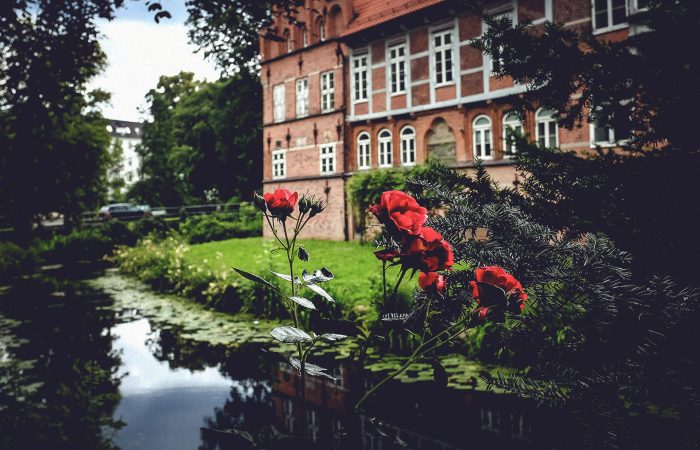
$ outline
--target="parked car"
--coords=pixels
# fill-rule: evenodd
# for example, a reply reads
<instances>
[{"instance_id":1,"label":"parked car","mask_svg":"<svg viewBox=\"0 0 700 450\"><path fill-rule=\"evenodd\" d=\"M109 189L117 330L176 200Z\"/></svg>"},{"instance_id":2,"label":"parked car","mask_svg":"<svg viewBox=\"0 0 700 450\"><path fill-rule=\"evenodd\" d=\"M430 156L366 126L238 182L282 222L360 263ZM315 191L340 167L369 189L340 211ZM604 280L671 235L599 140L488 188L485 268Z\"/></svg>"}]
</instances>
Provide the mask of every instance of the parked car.
<instances>
[{"instance_id":1,"label":"parked car","mask_svg":"<svg viewBox=\"0 0 700 450\"><path fill-rule=\"evenodd\" d=\"M100 218L104 221L113 219L124 220L134 220L150 215L150 207L143 205L138 206L127 203L118 203L104 206L100 209L99 214Z\"/></svg>"}]
</instances>

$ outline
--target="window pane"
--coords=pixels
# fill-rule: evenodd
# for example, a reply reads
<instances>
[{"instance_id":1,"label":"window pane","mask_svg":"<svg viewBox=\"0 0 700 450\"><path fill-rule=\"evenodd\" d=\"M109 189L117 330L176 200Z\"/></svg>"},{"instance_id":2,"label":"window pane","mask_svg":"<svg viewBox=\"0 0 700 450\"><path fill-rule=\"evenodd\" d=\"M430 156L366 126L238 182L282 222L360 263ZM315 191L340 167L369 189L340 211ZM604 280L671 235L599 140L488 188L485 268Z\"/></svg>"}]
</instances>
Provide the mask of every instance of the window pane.
<instances>
[{"instance_id":1,"label":"window pane","mask_svg":"<svg viewBox=\"0 0 700 450\"><path fill-rule=\"evenodd\" d=\"M608 142L609 140L609 128L603 127L595 126L594 131L594 142L598 143L601 142Z\"/></svg>"},{"instance_id":2,"label":"window pane","mask_svg":"<svg viewBox=\"0 0 700 450\"><path fill-rule=\"evenodd\" d=\"M545 123L538 123L538 144L541 146L546 146L546 132Z\"/></svg>"}]
</instances>

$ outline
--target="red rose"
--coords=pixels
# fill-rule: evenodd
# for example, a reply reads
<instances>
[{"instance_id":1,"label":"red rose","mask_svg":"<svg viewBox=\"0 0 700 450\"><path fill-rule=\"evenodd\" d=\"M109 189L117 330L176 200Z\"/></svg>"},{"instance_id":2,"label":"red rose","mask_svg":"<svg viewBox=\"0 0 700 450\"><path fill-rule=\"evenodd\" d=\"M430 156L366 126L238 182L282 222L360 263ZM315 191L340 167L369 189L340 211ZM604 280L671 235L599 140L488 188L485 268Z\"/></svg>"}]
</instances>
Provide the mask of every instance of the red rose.
<instances>
[{"instance_id":1,"label":"red rose","mask_svg":"<svg viewBox=\"0 0 700 450\"><path fill-rule=\"evenodd\" d=\"M389 232L393 234L401 233L405 233L409 235L419 235L423 226L427 219L427 209L420 206L414 198L404 192L398 191L385 191L381 196L380 204L369 207L369 211L373 213L378 219L383 224L389 228Z\"/></svg>"},{"instance_id":2,"label":"red rose","mask_svg":"<svg viewBox=\"0 0 700 450\"><path fill-rule=\"evenodd\" d=\"M384 261L392 261L396 258L400 256L400 255L399 251L392 249L384 249L386 250L376 251L374 253L377 259Z\"/></svg>"},{"instance_id":3,"label":"red rose","mask_svg":"<svg viewBox=\"0 0 700 450\"><path fill-rule=\"evenodd\" d=\"M511 313L519 314L524 308L524 303L528 297L519 281L514 277L499 266L488 266L475 269L475 275L476 281L471 281L472 293L473 298L481 305L488 306L492 305L497 306L504 306L501 303L501 298L495 298L503 295L494 295L493 290L488 288L488 286L496 287L502 290L505 296L502 300L505 302L505 306Z\"/></svg>"},{"instance_id":4,"label":"red rose","mask_svg":"<svg viewBox=\"0 0 700 450\"><path fill-rule=\"evenodd\" d=\"M441 234L429 227L422 227L422 231L420 236L413 237L405 242L402 254L402 265L406 268L410 268L427 272L433 272L450 269L454 265L452 248L448 242L444 240Z\"/></svg>"},{"instance_id":5,"label":"red rose","mask_svg":"<svg viewBox=\"0 0 700 450\"><path fill-rule=\"evenodd\" d=\"M437 272L427 272L429 273L422 272L419 276L418 282L420 287L424 290L428 290L430 288L434 288L440 293L444 293L446 286L446 282L444 276L436 273Z\"/></svg>"},{"instance_id":6,"label":"red rose","mask_svg":"<svg viewBox=\"0 0 700 450\"><path fill-rule=\"evenodd\" d=\"M283 220L292 213L299 197L297 192L293 193L286 189L281 189L277 189L272 193L265 193L264 198L267 208L272 216L277 218Z\"/></svg>"}]
</instances>

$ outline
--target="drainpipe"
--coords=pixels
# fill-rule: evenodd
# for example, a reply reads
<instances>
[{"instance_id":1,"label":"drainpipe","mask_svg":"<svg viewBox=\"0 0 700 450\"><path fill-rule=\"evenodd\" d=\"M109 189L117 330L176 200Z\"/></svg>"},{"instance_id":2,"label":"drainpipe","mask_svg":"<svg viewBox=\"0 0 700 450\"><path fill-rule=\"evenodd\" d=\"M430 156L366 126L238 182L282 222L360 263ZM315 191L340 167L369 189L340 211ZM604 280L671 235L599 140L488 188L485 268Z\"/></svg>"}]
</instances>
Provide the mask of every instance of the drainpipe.
<instances>
[{"instance_id":1,"label":"drainpipe","mask_svg":"<svg viewBox=\"0 0 700 450\"><path fill-rule=\"evenodd\" d=\"M346 57L343 53L340 41L337 41L336 55L341 58L342 84L343 88L342 103L340 107L342 117L343 137L344 172L342 177L343 183L343 189L344 215L343 222L344 240L349 242L349 227L348 223L349 219L349 214L347 192L345 188L346 176L349 158L348 131L347 123L345 119L347 110L346 103L346 98L348 94L348 83L346 69Z\"/></svg>"}]
</instances>

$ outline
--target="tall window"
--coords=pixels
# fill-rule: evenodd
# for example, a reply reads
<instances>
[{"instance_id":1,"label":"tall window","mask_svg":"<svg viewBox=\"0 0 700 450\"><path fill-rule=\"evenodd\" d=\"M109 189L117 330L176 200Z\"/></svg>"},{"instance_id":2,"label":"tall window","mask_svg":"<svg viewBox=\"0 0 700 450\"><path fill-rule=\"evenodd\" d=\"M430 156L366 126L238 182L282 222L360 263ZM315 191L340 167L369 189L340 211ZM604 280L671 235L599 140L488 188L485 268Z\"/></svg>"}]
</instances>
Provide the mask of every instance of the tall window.
<instances>
[{"instance_id":1,"label":"tall window","mask_svg":"<svg viewBox=\"0 0 700 450\"><path fill-rule=\"evenodd\" d=\"M590 130L591 136L591 146L613 146L617 144L623 144L630 138L630 127L627 126L623 127L613 127L602 125L597 125L591 120Z\"/></svg>"},{"instance_id":2,"label":"tall window","mask_svg":"<svg viewBox=\"0 0 700 450\"><path fill-rule=\"evenodd\" d=\"M303 117L307 116L309 112L308 93L308 78L303 78L296 81L296 113L297 117Z\"/></svg>"},{"instance_id":3,"label":"tall window","mask_svg":"<svg viewBox=\"0 0 700 450\"><path fill-rule=\"evenodd\" d=\"M319 25L319 40L322 42L326 40L326 34L325 23L323 19L319 19L318 23Z\"/></svg>"},{"instance_id":4,"label":"tall window","mask_svg":"<svg viewBox=\"0 0 700 450\"><path fill-rule=\"evenodd\" d=\"M334 108L334 72L326 72L321 74L321 111L323 112L332 111Z\"/></svg>"},{"instance_id":5,"label":"tall window","mask_svg":"<svg viewBox=\"0 0 700 450\"><path fill-rule=\"evenodd\" d=\"M353 99L355 102L367 100L368 92L368 54L362 54L364 55L354 56L352 62Z\"/></svg>"},{"instance_id":6,"label":"tall window","mask_svg":"<svg viewBox=\"0 0 700 450\"><path fill-rule=\"evenodd\" d=\"M627 21L627 0L593 0L593 28L597 31L612 29L618 26L624 26Z\"/></svg>"},{"instance_id":7,"label":"tall window","mask_svg":"<svg viewBox=\"0 0 700 450\"><path fill-rule=\"evenodd\" d=\"M536 113L536 140L540 146L549 148L558 147L558 133L556 121L553 116L554 112L548 109L540 108Z\"/></svg>"},{"instance_id":8,"label":"tall window","mask_svg":"<svg viewBox=\"0 0 700 450\"><path fill-rule=\"evenodd\" d=\"M507 157L512 156L512 154L516 152L516 144L513 136L520 136L524 134L523 124L517 114L510 112L503 117L503 142L504 156Z\"/></svg>"},{"instance_id":9,"label":"tall window","mask_svg":"<svg viewBox=\"0 0 700 450\"><path fill-rule=\"evenodd\" d=\"M335 144L325 144L320 146L320 174L331 174L335 173L336 169Z\"/></svg>"},{"instance_id":10,"label":"tall window","mask_svg":"<svg viewBox=\"0 0 700 450\"><path fill-rule=\"evenodd\" d=\"M371 167L371 139L369 133L363 132L358 135L357 140L358 167L358 169L367 169Z\"/></svg>"},{"instance_id":11,"label":"tall window","mask_svg":"<svg viewBox=\"0 0 700 450\"><path fill-rule=\"evenodd\" d=\"M307 29L303 29L302 32L302 41L303 47L307 47L308 45L308 31Z\"/></svg>"},{"instance_id":12,"label":"tall window","mask_svg":"<svg viewBox=\"0 0 700 450\"><path fill-rule=\"evenodd\" d=\"M285 87L284 83L273 86L273 118L274 122L280 122L285 120Z\"/></svg>"},{"instance_id":13,"label":"tall window","mask_svg":"<svg viewBox=\"0 0 700 450\"><path fill-rule=\"evenodd\" d=\"M402 42L398 44L392 45L389 49L390 74L391 90L391 94L404 93L406 90L406 44Z\"/></svg>"},{"instance_id":14,"label":"tall window","mask_svg":"<svg viewBox=\"0 0 700 450\"><path fill-rule=\"evenodd\" d=\"M452 32L452 29L434 33L432 37L433 39L434 61L433 65L434 67L435 81L436 85L448 84L453 82Z\"/></svg>"},{"instance_id":15,"label":"tall window","mask_svg":"<svg viewBox=\"0 0 700 450\"><path fill-rule=\"evenodd\" d=\"M504 59L502 55L503 51L503 46L500 46L495 54L490 56L490 70L492 74L497 74L503 69ZM493 20L498 20L509 19L514 22L513 11L507 11L493 16Z\"/></svg>"},{"instance_id":16,"label":"tall window","mask_svg":"<svg viewBox=\"0 0 700 450\"><path fill-rule=\"evenodd\" d=\"M390 131L386 129L384 129L379 132L378 136L379 158L379 167L392 167L392 135Z\"/></svg>"},{"instance_id":17,"label":"tall window","mask_svg":"<svg viewBox=\"0 0 700 450\"><path fill-rule=\"evenodd\" d=\"M287 53L291 52L293 50L292 43L291 35L290 35L289 31L285 31L286 49Z\"/></svg>"},{"instance_id":18,"label":"tall window","mask_svg":"<svg viewBox=\"0 0 700 450\"><path fill-rule=\"evenodd\" d=\"M473 123L473 140L475 157L482 159L492 159L492 130L491 121L487 116L481 115L476 118Z\"/></svg>"},{"instance_id":19,"label":"tall window","mask_svg":"<svg viewBox=\"0 0 700 450\"><path fill-rule=\"evenodd\" d=\"M286 177L286 151L282 150L277 150L272 152L272 169L273 179L278 179Z\"/></svg>"},{"instance_id":20,"label":"tall window","mask_svg":"<svg viewBox=\"0 0 700 450\"><path fill-rule=\"evenodd\" d=\"M401 131L400 135L401 147L401 161L402 165L414 165L416 161L416 149L415 130L410 126L405 126Z\"/></svg>"}]
</instances>

